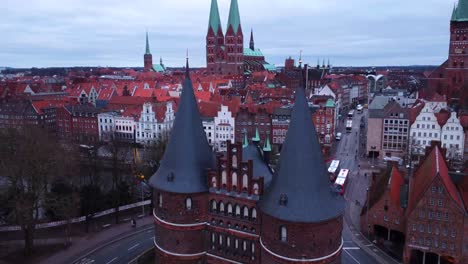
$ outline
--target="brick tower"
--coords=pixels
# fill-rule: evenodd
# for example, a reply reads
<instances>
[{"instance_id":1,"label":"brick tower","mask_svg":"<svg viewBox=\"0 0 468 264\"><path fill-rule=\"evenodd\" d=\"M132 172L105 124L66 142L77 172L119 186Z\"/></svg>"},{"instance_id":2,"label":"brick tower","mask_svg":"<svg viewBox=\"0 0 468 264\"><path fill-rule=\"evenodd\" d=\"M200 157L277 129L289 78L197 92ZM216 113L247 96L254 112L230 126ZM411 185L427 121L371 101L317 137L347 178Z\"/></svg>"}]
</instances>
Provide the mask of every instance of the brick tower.
<instances>
[{"instance_id":1,"label":"brick tower","mask_svg":"<svg viewBox=\"0 0 468 264\"><path fill-rule=\"evenodd\" d=\"M279 168L270 186L265 192L259 204L262 216L262 224L260 237L261 253L261 263L278 264L301 263L341 263L341 252L343 244L342 235L344 204L343 198L330 189L325 164L322 155L314 126L310 119L311 114L302 88L298 88L296 94L296 101L292 113L291 122L281 154Z\"/></svg>"},{"instance_id":2,"label":"brick tower","mask_svg":"<svg viewBox=\"0 0 468 264\"><path fill-rule=\"evenodd\" d=\"M225 73L230 74L243 74L244 54L244 49L243 36L240 19L238 4L238 0L231 0L231 2L228 21L226 35L225 39L226 67Z\"/></svg>"},{"instance_id":3,"label":"brick tower","mask_svg":"<svg viewBox=\"0 0 468 264\"><path fill-rule=\"evenodd\" d=\"M218 7L217 0L212 0L211 4L209 21L208 30L206 38L207 69L209 73L213 74L215 73L222 74L225 62L224 45L224 36L223 31L221 25Z\"/></svg>"},{"instance_id":4,"label":"brick tower","mask_svg":"<svg viewBox=\"0 0 468 264\"><path fill-rule=\"evenodd\" d=\"M206 174L208 170L214 168L214 157L205 135L194 94L193 87L189 74L189 67L187 59L186 74L178 110L171 135L160 167L150 180L150 185L154 188L155 206L154 210L155 230L155 237L154 241L156 254L156 263L171 263L192 264L204 263L206 257L205 238L206 218L208 203L208 187Z\"/></svg>"},{"instance_id":5,"label":"brick tower","mask_svg":"<svg viewBox=\"0 0 468 264\"><path fill-rule=\"evenodd\" d=\"M448 99L457 98L460 100L466 99L468 91L468 61L466 58L468 51L468 0L460 0L458 4L453 11L450 24L450 39L448 63L446 70L446 85L451 88L447 90Z\"/></svg>"},{"instance_id":6,"label":"brick tower","mask_svg":"<svg viewBox=\"0 0 468 264\"><path fill-rule=\"evenodd\" d=\"M153 67L152 59L152 55L150 51L149 43L148 32L146 32L146 51L144 55L144 71L152 71Z\"/></svg>"}]
</instances>

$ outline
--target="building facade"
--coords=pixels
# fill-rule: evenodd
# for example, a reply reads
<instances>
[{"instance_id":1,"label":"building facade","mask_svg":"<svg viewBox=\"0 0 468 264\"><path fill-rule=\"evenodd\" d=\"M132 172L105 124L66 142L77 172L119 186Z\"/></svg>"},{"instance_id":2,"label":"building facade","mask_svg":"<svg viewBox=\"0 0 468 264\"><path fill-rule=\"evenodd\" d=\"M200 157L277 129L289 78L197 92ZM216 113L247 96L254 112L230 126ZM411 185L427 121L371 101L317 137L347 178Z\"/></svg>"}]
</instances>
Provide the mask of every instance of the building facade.
<instances>
[{"instance_id":1,"label":"building facade","mask_svg":"<svg viewBox=\"0 0 468 264\"><path fill-rule=\"evenodd\" d=\"M447 158L451 159L452 158L463 160L464 153L465 135L463 128L460 122L460 120L457 116L456 112L452 112L450 117L447 122L442 128L441 139L442 147L447 149Z\"/></svg>"},{"instance_id":2,"label":"building facade","mask_svg":"<svg viewBox=\"0 0 468 264\"><path fill-rule=\"evenodd\" d=\"M299 94L292 115L291 125L281 157L281 166L277 177L273 178L266 158L270 149L268 139L263 149L259 147L257 135L251 144L245 132L243 143L232 144L228 141L226 154L214 156L206 139L189 75L187 62L187 72L178 112L164 157L158 170L150 179L150 185L154 188L155 206L153 213L155 224L155 263L266 263L277 264L305 262L312 263L340 263L343 241L341 237L344 203L341 196L329 189L327 173L313 125L310 121L310 114L303 90ZM304 208L304 201L312 202ZM310 171L318 172L311 176ZM326 202L327 208L322 207ZM285 189L278 189L290 185Z\"/></svg>"},{"instance_id":3,"label":"building facade","mask_svg":"<svg viewBox=\"0 0 468 264\"><path fill-rule=\"evenodd\" d=\"M165 103L144 103L138 120L136 123L136 143L147 144L155 143L156 141L167 137L170 132L172 128L175 117L175 111L173 107L173 102L170 101Z\"/></svg>"},{"instance_id":4,"label":"building facade","mask_svg":"<svg viewBox=\"0 0 468 264\"><path fill-rule=\"evenodd\" d=\"M214 149L217 151L227 151L227 140L234 141L235 139L235 120L233 116L232 112L229 111L228 106L221 105L221 108L217 115L214 119Z\"/></svg>"},{"instance_id":5,"label":"building facade","mask_svg":"<svg viewBox=\"0 0 468 264\"><path fill-rule=\"evenodd\" d=\"M422 154L426 147L430 146L431 141L440 141L441 132L441 128L438 122L433 109L429 105L425 105L424 107L411 126L410 132L411 136L412 153L417 153Z\"/></svg>"}]
</instances>

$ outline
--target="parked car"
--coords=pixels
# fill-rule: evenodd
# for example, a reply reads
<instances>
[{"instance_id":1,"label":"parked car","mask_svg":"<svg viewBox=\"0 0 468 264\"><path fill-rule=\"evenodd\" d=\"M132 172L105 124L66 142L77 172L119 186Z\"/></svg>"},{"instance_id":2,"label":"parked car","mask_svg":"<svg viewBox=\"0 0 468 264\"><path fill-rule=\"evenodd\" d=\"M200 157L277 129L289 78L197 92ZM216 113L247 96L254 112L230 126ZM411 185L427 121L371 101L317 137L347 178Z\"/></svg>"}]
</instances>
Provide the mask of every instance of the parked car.
<instances>
[{"instance_id":1,"label":"parked car","mask_svg":"<svg viewBox=\"0 0 468 264\"><path fill-rule=\"evenodd\" d=\"M336 140L339 141L341 140L342 134L343 133L338 132L335 137Z\"/></svg>"}]
</instances>

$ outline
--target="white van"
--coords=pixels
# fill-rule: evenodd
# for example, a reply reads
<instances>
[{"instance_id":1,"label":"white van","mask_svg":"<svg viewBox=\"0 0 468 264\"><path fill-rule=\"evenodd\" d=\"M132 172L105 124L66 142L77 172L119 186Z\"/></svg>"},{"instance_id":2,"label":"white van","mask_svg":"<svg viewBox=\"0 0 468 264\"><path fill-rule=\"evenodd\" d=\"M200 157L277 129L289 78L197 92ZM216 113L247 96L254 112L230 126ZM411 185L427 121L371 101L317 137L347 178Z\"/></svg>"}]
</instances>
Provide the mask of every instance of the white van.
<instances>
[{"instance_id":1,"label":"white van","mask_svg":"<svg viewBox=\"0 0 468 264\"><path fill-rule=\"evenodd\" d=\"M340 141L342 136L342 133L340 132L339 131L336 135L335 139L338 141Z\"/></svg>"}]
</instances>

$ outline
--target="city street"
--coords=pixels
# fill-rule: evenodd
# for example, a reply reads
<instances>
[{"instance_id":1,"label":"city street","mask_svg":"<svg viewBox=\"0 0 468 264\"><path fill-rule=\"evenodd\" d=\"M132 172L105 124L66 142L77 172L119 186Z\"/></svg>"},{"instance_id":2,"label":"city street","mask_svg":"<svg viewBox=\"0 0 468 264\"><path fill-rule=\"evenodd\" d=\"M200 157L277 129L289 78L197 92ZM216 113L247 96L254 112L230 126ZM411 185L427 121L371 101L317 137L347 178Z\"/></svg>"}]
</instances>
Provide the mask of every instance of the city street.
<instances>
[{"instance_id":1,"label":"city street","mask_svg":"<svg viewBox=\"0 0 468 264\"><path fill-rule=\"evenodd\" d=\"M80 258L78 261L72 262L75 264L88 264L92 263L101 264L126 264L140 255L149 249L153 248L154 229L152 225L143 231L136 234L117 241L101 248L93 252L85 257Z\"/></svg>"}]
</instances>

